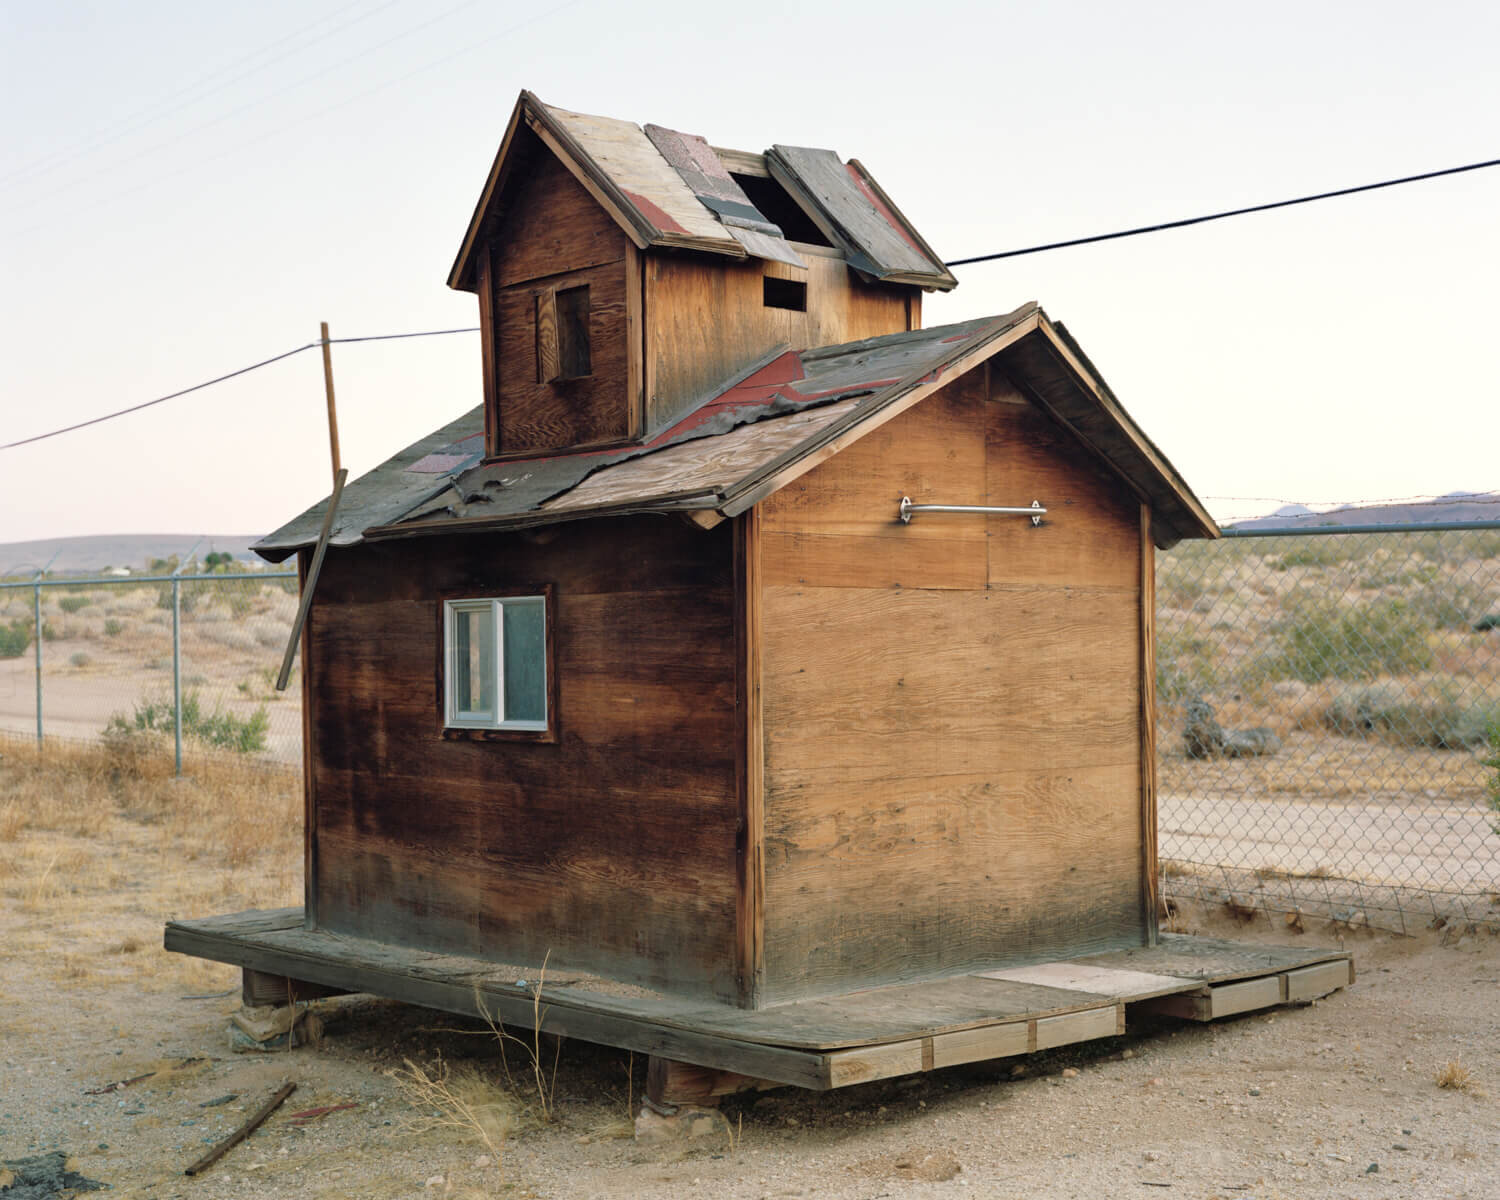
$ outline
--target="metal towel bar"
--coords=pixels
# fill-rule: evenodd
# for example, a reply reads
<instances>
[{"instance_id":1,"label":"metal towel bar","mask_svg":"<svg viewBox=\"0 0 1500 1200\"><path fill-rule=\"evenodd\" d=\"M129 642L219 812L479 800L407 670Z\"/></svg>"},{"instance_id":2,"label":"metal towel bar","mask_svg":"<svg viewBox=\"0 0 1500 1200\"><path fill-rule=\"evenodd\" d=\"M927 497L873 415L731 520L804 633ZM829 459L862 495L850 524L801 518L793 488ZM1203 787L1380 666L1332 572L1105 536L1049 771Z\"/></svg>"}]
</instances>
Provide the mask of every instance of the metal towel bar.
<instances>
[{"instance_id":1,"label":"metal towel bar","mask_svg":"<svg viewBox=\"0 0 1500 1200\"><path fill-rule=\"evenodd\" d=\"M908 496L903 496L900 501L898 515L901 522L909 523L913 513L924 512L972 513L1030 516L1032 526L1039 526L1047 510L1035 499L1029 507L927 504L913 504Z\"/></svg>"}]
</instances>

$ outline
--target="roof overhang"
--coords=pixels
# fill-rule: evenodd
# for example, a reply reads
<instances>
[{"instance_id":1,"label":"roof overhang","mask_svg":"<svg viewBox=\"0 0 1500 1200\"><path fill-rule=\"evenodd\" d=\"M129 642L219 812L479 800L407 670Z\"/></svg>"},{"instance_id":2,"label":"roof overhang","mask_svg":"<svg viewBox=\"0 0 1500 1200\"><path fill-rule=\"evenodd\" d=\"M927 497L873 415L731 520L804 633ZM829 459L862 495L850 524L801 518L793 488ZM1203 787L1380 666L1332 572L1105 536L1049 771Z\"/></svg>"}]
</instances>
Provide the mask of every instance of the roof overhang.
<instances>
[{"instance_id":1,"label":"roof overhang","mask_svg":"<svg viewBox=\"0 0 1500 1200\"><path fill-rule=\"evenodd\" d=\"M699 251L736 259L755 257L800 265L798 254L777 226L760 214L731 175L742 154L723 154L696 135L555 108L524 89L516 104L449 275L448 286L458 290L477 290L477 249L504 209L507 184L539 145L555 155L640 250L650 247ZM769 174L855 268L876 280L947 290L957 285L956 279L857 159L845 164L831 151L777 145L764 155Z\"/></svg>"}]
</instances>

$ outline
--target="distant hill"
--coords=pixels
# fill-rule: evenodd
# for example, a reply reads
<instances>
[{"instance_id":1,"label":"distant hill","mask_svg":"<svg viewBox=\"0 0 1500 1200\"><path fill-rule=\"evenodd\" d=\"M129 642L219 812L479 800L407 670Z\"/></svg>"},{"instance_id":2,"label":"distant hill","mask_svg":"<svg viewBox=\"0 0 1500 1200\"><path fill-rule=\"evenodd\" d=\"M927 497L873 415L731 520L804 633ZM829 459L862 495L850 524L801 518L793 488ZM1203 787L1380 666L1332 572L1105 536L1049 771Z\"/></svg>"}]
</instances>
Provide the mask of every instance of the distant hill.
<instances>
[{"instance_id":1,"label":"distant hill","mask_svg":"<svg viewBox=\"0 0 1500 1200\"><path fill-rule=\"evenodd\" d=\"M1452 492L1434 500L1348 506L1324 512L1313 512L1300 505L1287 505L1269 516L1239 521L1225 526L1226 529L1280 529L1343 525L1454 522L1500 520L1500 493Z\"/></svg>"},{"instance_id":2,"label":"distant hill","mask_svg":"<svg viewBox=\"0 0 1500 1200\"><path fill-rule=\"evenodd\" d=\"M93 574L109 567L126 567L135 572L143 571L151 560L187 555L200 540L200 534L117 534L46 539L0 544L0 574L16 574L33 571L51 561L50 574ZM195 553L200 561L210 552L229 553L237 559L262 564L263 560L249 552L249 545L261 535L204 535Z\"/></svg>"}]
</instances>

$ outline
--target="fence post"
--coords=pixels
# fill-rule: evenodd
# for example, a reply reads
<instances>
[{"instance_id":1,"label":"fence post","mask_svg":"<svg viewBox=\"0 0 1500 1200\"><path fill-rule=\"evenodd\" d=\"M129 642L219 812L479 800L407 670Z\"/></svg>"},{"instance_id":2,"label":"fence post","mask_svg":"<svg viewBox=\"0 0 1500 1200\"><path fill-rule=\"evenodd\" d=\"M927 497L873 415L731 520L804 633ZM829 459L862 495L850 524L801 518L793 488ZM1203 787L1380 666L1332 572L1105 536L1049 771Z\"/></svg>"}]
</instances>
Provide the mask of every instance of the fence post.
<instances>
[{"instance_id":1,"label":"fence post","mask_svg":"<svg viewBox=\"0 0 1500 1200\"><path fill-rule=\"evenodd\" d=\"M175 775L180 779L182 772L182 708L180 620L181 616L180 595L180 582L175 573L172 582L173 616L173 674Z\"/></svg>"},{"instance_id":2,"label":"fence post","mask_svg":"<svg viewBox=\"0 0 1500 1200\"><path fill-rule=\"evenodd\" d=\"M37 742L40 750L44 739L43 722L42 644L41 591L41 581L43 572L39 571L34 580L34 635L35 669L36 723Z\"/></svg>"},{"instance_id":3,"label":"fence post","mask_svg":"<svg viewBox=\"0 0 1500 1200\"><path fill-rule=\"evenodd\" d=\"M204 539L200 537L172 573L173 623L173 664L175 776L180 779L182 772L182 710L181 651L181 613L180 576L195 560L193 556Z\"/></svg>"}]
</instances>

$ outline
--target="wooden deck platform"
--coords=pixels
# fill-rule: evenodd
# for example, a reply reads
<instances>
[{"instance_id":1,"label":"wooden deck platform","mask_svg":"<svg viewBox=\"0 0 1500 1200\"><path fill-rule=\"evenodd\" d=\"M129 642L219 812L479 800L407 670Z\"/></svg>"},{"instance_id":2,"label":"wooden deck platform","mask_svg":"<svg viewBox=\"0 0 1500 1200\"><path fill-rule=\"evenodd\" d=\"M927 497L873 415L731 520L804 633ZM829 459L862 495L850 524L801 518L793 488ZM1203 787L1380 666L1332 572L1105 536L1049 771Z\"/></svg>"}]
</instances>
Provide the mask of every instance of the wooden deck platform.
<instances>
[{"instance_id":1,"label":"wooden deck platform","mask_svg":"<svg viewBox=\"0 0 1500 1200\"><path fill-rule=\"evenodd\" d=\"M752 1010L684 1002L652 994L613 994L594 982L549 978L542 987L542 1030L753 1078L821 1090L886 1077L1024 1053L1123 1033L1127 1008L1201 1021L1324 995L1353 981L1351 955L1330 949L1261 946L1179 935L1164 935L1159 945L1028 966L997 969ZM166 949L334 989L368 993L469 1016L486 1013L510 1027L532 1028L538 975L474 958L447 956L304 928L301 907L170 922L164 936Z\"/></svg>"}]
</instances>

